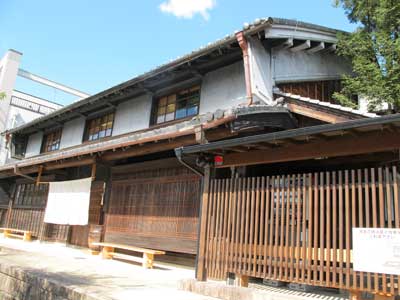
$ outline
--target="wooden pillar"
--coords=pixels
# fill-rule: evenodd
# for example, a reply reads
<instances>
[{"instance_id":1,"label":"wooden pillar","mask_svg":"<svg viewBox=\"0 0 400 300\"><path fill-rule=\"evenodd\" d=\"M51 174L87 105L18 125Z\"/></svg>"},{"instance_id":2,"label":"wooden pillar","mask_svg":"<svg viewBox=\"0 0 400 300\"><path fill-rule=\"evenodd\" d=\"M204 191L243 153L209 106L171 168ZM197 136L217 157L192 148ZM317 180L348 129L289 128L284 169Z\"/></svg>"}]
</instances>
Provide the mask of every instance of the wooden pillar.
<instances>
[{"instance_id":1,"label":"wooden pillar","mask_svg":"<svg viewBox=\"0 0 400 300\"><path fill-rule=\"evenodd\" d=\"M104 246L102 250L102 258L105 259L111 259L112 257L112 253L114 252L114 248L112 247L110 247Z\"/></svg>"},{"instance_id":2,"label":"wooden pillar","mask_svg":"<svg viewBox=\"0 0 400 300\"><path fill-rule=\"evenodd\" d=\"M3 233L4 238L8 238L11 233L11 231L7 229L5 229L4 228Z\"/></svg>"},{"instance_id":3,"label":"wooden pillar","mask_svg":"<svg viewBox=\"0 0 400 300\"><path fill-rule=\"evenodd\" d=\"M147 253L143 253L143 260L142 264L143 268L150 269L154 268L153 267L154 258L154 254Z\"/></svg>"},{"instance_id":4,"label":"wooden pillar","mask_svg":"<svg viewBox=\"0 0 400 300\"><path fill-rule=\"evenodd\" d=\"M207 230L208 205L209 199L210 175L210 166L206 166L204 171L203 184L203 191L200 209L200 221L199 225L200 227L198 239L199 246L198 253L196 271L196 279L200 281L207 281L207 271L205 267L205 263L206 245L207 238L206 234Z\"/></svg>"},{"instance_id":5,"label":"wooden pillar","mask_svg":"<svg viewBox=\"0 0 400 300\"><path fill-rule=\"evenodd\" d=\"M30 231L28 232L24 232L23 241L31 241L32 239L31 233Z\"/></svg>"},{"instance_id":6,"label":"wooden pillar","mask_svg":"<svg viewBox=\"0 0 400 300\"><path fill-rule=\"evenodd\" d=\"M39 186L41 182L42 173L43 171L43 165L40 165L39 168L38 175L36 181L36 186Z\"/></svg>"},{"instance_id":7,"label":"wooden pillar","mask_svg":"<svg viewBox=\"0 0 400 300\"><path fill-rule=\"evenodd\" d=\"M246 275L238 274L236 274L235 279L235 285L241 287L248 287L249 279L250 278Z\"/></svg>"}]
</instances>

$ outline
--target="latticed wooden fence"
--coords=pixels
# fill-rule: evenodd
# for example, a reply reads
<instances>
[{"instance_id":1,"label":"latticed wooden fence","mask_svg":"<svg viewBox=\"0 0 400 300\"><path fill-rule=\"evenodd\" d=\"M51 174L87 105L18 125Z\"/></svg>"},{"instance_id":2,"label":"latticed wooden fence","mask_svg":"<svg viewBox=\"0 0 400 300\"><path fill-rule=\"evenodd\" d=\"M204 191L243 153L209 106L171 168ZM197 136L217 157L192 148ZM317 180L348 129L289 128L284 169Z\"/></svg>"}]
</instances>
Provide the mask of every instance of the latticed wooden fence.
<instances>
[{"instance_id":1,"label":"latticed wooden fence","mask_svg":"<svg viewBox=\"0 0 400 300\"><path fill-rule=\"evenodd\" d=\"M396 166L374 169L350 170L278 176L211 180L208 194L203 205L205 236L202 242L205 249L203 266L208 278L223 279L230 273L254 277L319 286L393 294L398 294L399 276L354 271L352 255L352 227L379 228L400 228L399 205L399 180Z\"/></svg>"}]
</instances>

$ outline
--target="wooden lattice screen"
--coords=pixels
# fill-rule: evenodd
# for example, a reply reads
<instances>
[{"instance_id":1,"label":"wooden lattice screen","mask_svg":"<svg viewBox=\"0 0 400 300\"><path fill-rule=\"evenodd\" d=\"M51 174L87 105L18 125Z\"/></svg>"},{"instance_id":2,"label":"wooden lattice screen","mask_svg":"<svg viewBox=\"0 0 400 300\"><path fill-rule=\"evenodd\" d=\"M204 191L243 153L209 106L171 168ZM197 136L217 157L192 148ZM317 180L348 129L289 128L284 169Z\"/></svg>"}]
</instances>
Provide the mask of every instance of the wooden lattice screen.
<instances>
[{"instance_id":1,"label":"wooden lattice screen","mask_svg":"<svg viewBox=\"0 0 400 300\"><path fill-rule=\"evenodd\" d=\"M45 240L56 241L66 241L68 236L68 226L66 225L48 224L46 227L44 222L43 224L45 207L48 194L48 185L41 185L37 186L33 183L27 183L23 184L17 184L15 191L13 208L9 212L9 219L6 227L14 228L24 230L28 230L32 232L34 237Z\"/></svg>"},{"instance_id":2,"label":"wooden lattice screen","mask_svg":"<svg viewBox=\"0 0 400 300\"><path fill-rule=\"evenodd\" d=\"M197 247L197 230L201 182L199 176L192 173L187 169L177 166L168 168L159 168L134 172L128 169L113 175L112 185L109 208L106 214L105 241L183 253L195 254Z\"/></svg>"},{"instance_id":3,"label":"wooden lattice screen","mask_svg":"<svg viewBox=\"0 0 400 300\"><path fill-rule=\"evenodd\" d=\"M203 198L203 209L205 234L200 246L205 248L204 259L198 259L209 278L223 279L230 273L254 277L319 286L365 291L398 294L399 276L370 273L354 272L352 261L352 227L400 228L397 167L351 170L305 174L250 178L216 179L210 181L208 197Z\"/></svg>"}]
</instances>

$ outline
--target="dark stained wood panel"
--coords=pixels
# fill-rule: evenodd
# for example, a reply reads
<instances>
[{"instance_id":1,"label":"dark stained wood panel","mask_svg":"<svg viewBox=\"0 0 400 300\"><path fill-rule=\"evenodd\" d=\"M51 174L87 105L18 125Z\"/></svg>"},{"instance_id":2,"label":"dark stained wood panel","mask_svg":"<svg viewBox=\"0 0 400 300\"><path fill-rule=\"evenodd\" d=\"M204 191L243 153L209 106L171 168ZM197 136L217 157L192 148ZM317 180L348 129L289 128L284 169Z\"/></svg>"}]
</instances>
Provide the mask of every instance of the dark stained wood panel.
<instances>
[{"instance_id":1,"label":"dark stained wood panel","mask_svg":"<svg viewBox=\"0 0 400 300\"><path fill-rule=\"evenodd\" d=\"M9 224L8 222L7 227L32 231L34 237L44 240L51 241L66 242L68 235L68 226L64 225L50 224L43 223L46 202L48 195L48 185L41 185L37 186L33 183L26 183L22 181L16 185L14 199L14 203L10 213Z\"/></svg>"},{"instance_id":2,"label":"dark stained wood panel","mask_svg":"<svg viewBox=\"0 0 400 300\"><path fill-rule=\"evenodd\" d=\"M170 165L165 169L160 162L159 168L151 168L138 171L123 166L123 171L113 170L110 201L106 215L105 230L105 241L115 242L126 244L169 251L196 254L198 216L200 192L200 177L176 163L172 166Z\"/></svg>"}]
</instances>

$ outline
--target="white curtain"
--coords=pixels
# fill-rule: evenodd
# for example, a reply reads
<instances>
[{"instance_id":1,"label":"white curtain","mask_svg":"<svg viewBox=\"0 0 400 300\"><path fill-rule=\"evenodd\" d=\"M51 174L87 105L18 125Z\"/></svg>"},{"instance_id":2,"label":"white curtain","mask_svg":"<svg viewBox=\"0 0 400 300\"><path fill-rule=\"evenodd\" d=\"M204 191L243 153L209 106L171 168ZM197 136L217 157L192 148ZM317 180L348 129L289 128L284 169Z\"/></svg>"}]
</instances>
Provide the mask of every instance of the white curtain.
<instances>
[{"instance_id":1,"label":"white curtain","mask_svg":"<svg viewBox=\"0 0 400 300\"><path fill-rule=\"evenodd\" d=\"M88 225L88 218L90 198L90 194L92 178L83 179L60 182L53 182L49 183L49 192L47 204L45 212L44 222L49 223L67 225Z\"/></svg>"}]
</instances>

